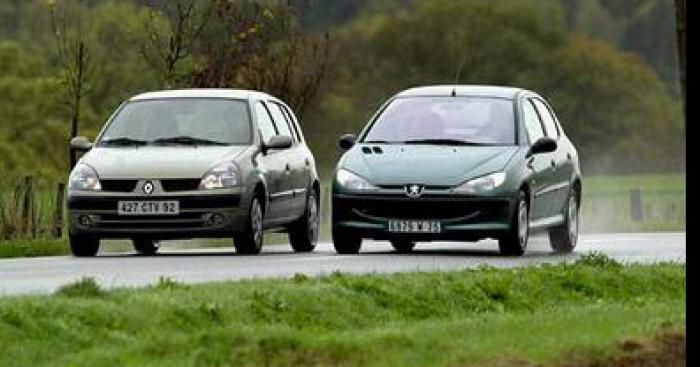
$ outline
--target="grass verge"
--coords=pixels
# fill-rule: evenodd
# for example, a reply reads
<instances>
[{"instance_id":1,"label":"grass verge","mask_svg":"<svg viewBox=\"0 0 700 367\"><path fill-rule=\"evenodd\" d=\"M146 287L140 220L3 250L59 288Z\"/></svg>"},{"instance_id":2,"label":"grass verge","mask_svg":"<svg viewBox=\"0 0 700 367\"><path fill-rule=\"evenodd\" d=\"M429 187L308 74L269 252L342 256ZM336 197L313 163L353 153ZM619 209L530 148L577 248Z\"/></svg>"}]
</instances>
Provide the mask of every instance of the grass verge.
<instances>
[{"instance_id":1,"label":"grass verge","mask_svg":"<svg viewBox=\"0 0 700 367\"><path fill-rule=\"evenodd\" d=\"M50 239L38 239L34 240L16 240L0 241L0 258L31 257L65 255L69 253L68 243L64 240L58 239L54 240Z\"/></svg>"},{"instance_id":2,"label":"grass verge","mask_svg":"<svg viewBox=\"0 0 700 367\"><path fill-rule=\"evenodd\" d=\"M651 336L662 326L682 328L685 321L685 264L667 264L622 266L601 256L588 256L574 264L510 269L485 268L452 272L352 276L336 273L315 279L300 275L287 280L255 280L187 286L163 278L159 284L143 289L120 289L106 292L89 279L64 287L54 295L0 298L0 366L48 365L251 366L333 365L352 366L458 366L496 365L515 359L533 363L556 364L589 358L615 356L615 342L625 338Z\"/></svg>"}]
</instances>

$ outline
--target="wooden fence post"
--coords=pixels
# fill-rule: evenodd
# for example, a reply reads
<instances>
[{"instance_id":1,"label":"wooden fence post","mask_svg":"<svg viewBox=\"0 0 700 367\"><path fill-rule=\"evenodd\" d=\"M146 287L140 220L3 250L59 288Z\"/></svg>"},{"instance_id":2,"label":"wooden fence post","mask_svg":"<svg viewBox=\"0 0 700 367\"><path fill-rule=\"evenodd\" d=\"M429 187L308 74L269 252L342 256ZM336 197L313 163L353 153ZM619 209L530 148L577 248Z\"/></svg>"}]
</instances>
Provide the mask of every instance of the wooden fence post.
<instances>
[{"instance_id":1,"label":"wooden fence post","mask_svg":"<svg viewBox=\"0 0 700 367\"><path fill-rule=\"evenodd\" d=\"M643 211L641 192L640 188L635 188L630 191L630 203L631 217L633 221L642 221L644 216Z\"/></svg>"},{"instance_id":2,"label":"wooden fence post","mask_svg":"<svg viewBox=\"0 0 700 367\"><path fill-rule=\"evenodd\" d=\"M33 181L31 176L25 176L23 182L21 194L21 211L20 215L21 219L21 230L20 235L25 235L33 233L32 222L32 215L33 185Z\"/></svg>"},{"instance_id":3,"label":"wooden fence post","mask_svg":"<svg viewBox=\"0 0 700 367\"><path fill-rule=\"evenodd\" d=\"M56 186L55 206L53 220L53 226L52 233L54 238L62 238L63 222L63 207L65 188L65 184L61 182Z\"/></svg>"}]
</instances>

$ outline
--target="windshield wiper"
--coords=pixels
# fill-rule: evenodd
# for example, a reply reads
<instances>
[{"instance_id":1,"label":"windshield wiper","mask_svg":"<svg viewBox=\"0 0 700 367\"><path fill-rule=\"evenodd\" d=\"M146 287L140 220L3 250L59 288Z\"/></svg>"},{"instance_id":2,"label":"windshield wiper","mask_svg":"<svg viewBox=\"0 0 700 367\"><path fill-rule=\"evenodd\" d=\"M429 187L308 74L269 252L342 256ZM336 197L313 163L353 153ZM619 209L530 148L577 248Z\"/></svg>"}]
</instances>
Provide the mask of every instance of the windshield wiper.
<instances>
[{"instance_id":1,"label":"windshield wiper","mask_svg":"<svg viewBox=\"0 0 700 367\"><path fill-rule=\"evenodd\" d=\"M202 145L209 145L226 146L231 144L216 141L188 136L176 136L178 137L161 138L153 141L154 144L167 144L190 145L195 145L193 146Z\"/></svg>"},{"instance_id":2,"label":"windshield wiper","mask_svg":"<svg viewBox=\"0 0 700 367\"><path fill-rule=\"evenodd\" d=\"M486 146L491 144L483 143L466 141L454 139L419 139L417 140L410 140L405 142L405 144L418 144L441 145L449 145L470 146Z\"/></svg>"},{"instance_id":3,"label":"windshield wiper","mask_svg":"<svg viewBox=\"0 0 700 367\"><path fill-rule=\"evenodd\" d=\"M117 137L119 138L106 139L101 141L99 145L106 146L143 146L149 143L146 141L140 140L127 137Z\"/></svg>"}]
</instances>

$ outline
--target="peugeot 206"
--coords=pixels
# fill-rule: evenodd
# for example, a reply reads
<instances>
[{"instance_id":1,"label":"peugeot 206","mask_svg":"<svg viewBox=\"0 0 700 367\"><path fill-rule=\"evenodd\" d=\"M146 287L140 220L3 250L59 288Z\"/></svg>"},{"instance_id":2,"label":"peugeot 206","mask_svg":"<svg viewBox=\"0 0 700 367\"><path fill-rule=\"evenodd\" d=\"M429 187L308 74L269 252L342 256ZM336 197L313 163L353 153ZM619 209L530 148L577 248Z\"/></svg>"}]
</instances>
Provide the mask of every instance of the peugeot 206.
<instances>
[{"instance_id":1,"label":"peugeot 206","mask_svg":"<svg viewBox=\"0 0 700 367\"><path fill-rule=\"evenodd\" d=\"M581 198L581 177L577 152L547 101L534 92L510 87L475 86L429 86L402 91L382 106L358 137L345 134L339 144L346 151L337 166L332 189L332 229L334 246L338 253L353 254L360 250L363 238L389 240L398 253L411 251L417 241L449 240L454 241L476 241L487 238L497 239L501 254L518 256L525 252L530 233L548 231L552 248L559 253L574 250L578 236L579 209Z\"/></svg>"}]
</instances>

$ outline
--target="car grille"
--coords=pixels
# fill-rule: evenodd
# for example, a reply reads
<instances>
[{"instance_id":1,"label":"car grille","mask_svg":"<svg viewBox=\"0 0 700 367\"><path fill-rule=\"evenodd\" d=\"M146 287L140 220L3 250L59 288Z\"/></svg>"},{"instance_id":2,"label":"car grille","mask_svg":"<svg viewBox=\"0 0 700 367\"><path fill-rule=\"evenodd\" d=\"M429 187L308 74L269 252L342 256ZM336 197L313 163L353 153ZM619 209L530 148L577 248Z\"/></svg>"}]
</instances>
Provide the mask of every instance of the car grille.
<instances>
[{"instance_id":1,"label":"car grille","mask_svg":"<svg viewBox=\"0 0 700 367\"><path fill-rule=\"evenodd\" d=\"M201 181L201 179L165 179L160 181L164 191L168 192L187 191L192 191L198 189Z\"/></svg>"},{"instance_id":2,"label":"car grille","mask_svg":"<svg viewBox=\"0 0 700 367\"><path fill-rule=\"evenodd\" d=\"M124 193L133 192L139 180L101 180L100 183L103 191L108 192L122 192Z\"/></svg>"},{"instance_id":3,"label":"car grille","mask_svg":"<svg viewBox=\"0 0 700 367\"><path fill-rule=\"evenodd\" d=\"M361 219L373 218L380 219L432 219L443 220L467 218L477 218L481 221L493 218L501 218L508 213L509 201L502 199L472 199L466 200L452 197L411 199L400 197L393 198L389 197L354 197L334 200L334 209L353 217L366 217Z\"/></svg>"},{"instance_id":4,"label":"car grille","mask_svg":"<svg viewBox=\"0 0 700 367\"><path fill-rule=\"evenodd\" d=\"M103 214L98 216L99 220L95 223L96 227L103 228L171 228L194 227L202 227L205 223L204 213L182 213L176 216L147 216L149 217L139 216L132 217L126 216L121 216L114 214Z\"/></svg>"}]
</instances>

